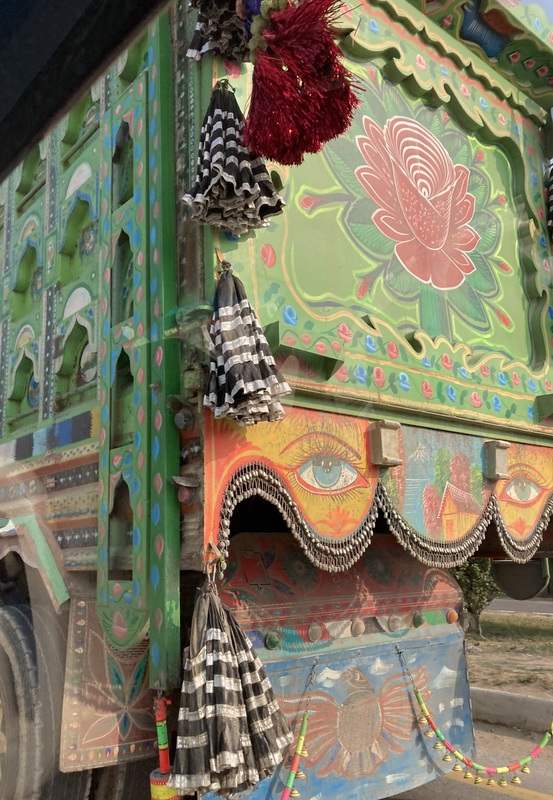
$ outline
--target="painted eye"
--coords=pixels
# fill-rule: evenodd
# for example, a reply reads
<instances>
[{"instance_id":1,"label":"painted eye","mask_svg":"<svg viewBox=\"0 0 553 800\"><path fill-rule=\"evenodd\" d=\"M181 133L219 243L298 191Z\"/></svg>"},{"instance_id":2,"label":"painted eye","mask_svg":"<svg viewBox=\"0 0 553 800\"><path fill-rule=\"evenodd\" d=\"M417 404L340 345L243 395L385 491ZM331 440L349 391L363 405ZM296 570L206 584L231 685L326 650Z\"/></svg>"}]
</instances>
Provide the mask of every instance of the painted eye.
<instances>
[{"instance_id":1,"label":"painted eye","mask_svg":"<svg viewBox=\"0 0 553 800\"><path fill-rule=\"evenodd\" d=\"M355 482L358 476L358 471L346 461L331 455L317 455L304 462L298 469L299 476L306 485L318 490L335 491L345 489Z\"/></svg>"},{"instance_id":2,"label":"painted eye","mask_svg":"<svg viewBox=\"0 0 553 800\"><path fill-rule=\"evenodd\" d=\"M507 497L512 500L519 503L528 503L537 498L541 491L541 487L534 482L524 477L518 477L511 480L504 490Z\"/></svg>"}]
</instances>

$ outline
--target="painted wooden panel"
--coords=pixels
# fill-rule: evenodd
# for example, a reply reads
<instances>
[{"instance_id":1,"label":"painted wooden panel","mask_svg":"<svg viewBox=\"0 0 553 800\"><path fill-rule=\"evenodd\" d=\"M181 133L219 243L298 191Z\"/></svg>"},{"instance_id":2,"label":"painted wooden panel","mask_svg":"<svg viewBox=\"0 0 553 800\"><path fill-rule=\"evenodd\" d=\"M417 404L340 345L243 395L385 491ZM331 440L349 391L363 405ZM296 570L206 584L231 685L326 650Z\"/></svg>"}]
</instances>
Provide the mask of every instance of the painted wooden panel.
<instances>
[{"instance_id":1,"label":"painted wooden panel","mask_svg":"<svg viewBox=\"0 0 553 800\"><path fill-rule=\"evenodd\" d=\"M308 754L301 762L307 779L296 784L304 797L361 799L370 796L386 797L426 782L441 774L441 754L433 749L433 741L425 738L416 724L417 707L397 653L399 647L414 678L450 739L467 753L473 749L473 739L462 632L458 625L445 622L447 608L460 606L460 591L448 573L423 567L396 546L375 547L346 575L328 575L312 566L287 534L238 535L233 542L227 575L221 587L223 601L233 609L265 665L283 711L294 728L307 707L311 710L305 746ZM247 798L279 798L287 774L285 766L257 787Z\"/></svg>"},{"instance_id":2,"label":"painted wooden panel","mask_svg":"<svg viewBox=\"0 0 553 800\"><path fill-rule=\"evenodd\" d=\"M353 413L365 414L369 402L385 413L442 416L438 426L492 424L496 436L505 422L519 435L550 435L548 424L538 422L535 397L553 393L548 315L551 257L545 218L542 171L544 144L540 127L545 120L543 109L442 30L428 40L416 31L430 21L409 4L398 2L394 16L388 4L357 4L345 18L356 32L342 42L348 64L359 84L361 103L350 131L292 170L279 168L287 202L286 213L248 242L220 240L267 327L285 372L296 388L296 402L328 407L350 403ZM250 74L244 67L240 77L230 70L243 106L248 101ZM337 363L329 378L316 360L330 356Z\"/></svg>"},{"instance_id":3,"label":"painted wooden panel","mask_svg":"<svg viewBox=\"0 0 553 800\"><path fill-rule=\"evenodd\" d=\"M238 503L255 493L276 505L314 561L326 569L348 569L370 544L379 511L384 517L378 529L390 529L407 549L427 563L451 565L462 562L480 547L493 519L498 530L501 544L510 557L523 562L534 556L542 541L553 510L553 476L549 448L518 444L507 449L507 478L496 481L486 479L485 438L403 425L397 432L398 467L378 467L373 464L370 436L371 420L289 407L285 419L276 424L240 429L232 424L206 418L205 455L205 542L213 540L219 534L223 542L230 531L232 514Z\"/></svg>"}]
</instances>

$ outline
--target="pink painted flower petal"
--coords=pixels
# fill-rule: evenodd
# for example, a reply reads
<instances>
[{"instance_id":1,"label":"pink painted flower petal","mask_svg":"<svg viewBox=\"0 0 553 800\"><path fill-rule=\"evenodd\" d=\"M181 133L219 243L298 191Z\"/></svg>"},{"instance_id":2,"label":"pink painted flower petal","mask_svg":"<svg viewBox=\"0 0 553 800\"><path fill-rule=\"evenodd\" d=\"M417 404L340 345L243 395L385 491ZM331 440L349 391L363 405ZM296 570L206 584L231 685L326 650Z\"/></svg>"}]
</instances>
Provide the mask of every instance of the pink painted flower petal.
<instances>
[{"instance_id":1,"label":"pink painted flower petal","mask_svg":"<svg viewBox=\"0 0 553 800\"><path fill-rule=\"evenodd\" d=\"M420 193L401 167L394 162L393 167L395 184L398 192L397 198L405 219L414 236L423 245L432 249L438 249L443 245L447 236L449 227L449 216L438 213L430 201Z\"/></svg>"},{"instance_id":2,"label":"pink painted flower petal","mask_svg":"<svg viewBox=\"0 0 553 800\"><path fill-rule=\"evenodd\" d=\"M448 247L452 246L460 249L464 251L472 251L476 247L480 240L480 235L468 225L464 225L455 231L453 236L448 243Z\"/></svg>"},{"instance_id":3,"label":"pink painted flower petal","mask_svg":"<svg viewBox=\"0 0 553 800\"><path fill-rule=\"evenodd\" d=\"M411 233L404 220L395 216L391 216L387 211L379 210L373 214L372 219L374 223L384 235L396 241L405 241L413 238Z\"/></svg>"},{"instance_id":4,"label":"pink painted flower petal","mask_svg":"<svg viewBox=\"0 0 553 800\"><path fill-rule=\"evenodd\" d=\"M393 177L388 179L375 172L372 166L363 165L356 168L355 173L357 179L365 191L376 204L390 212L394 212L397 207L397 201L390 187L393 186Z\"/></svg>"},{"instance_id":5,"label":"pink painted flower petal","mask_svg":"<svg viewBox=\"0 0 553 800\"><path fill-rule=\"evenodd\" d=\"M454 167L454 173L455 179L453 195L453 201L456 202L464 198L467 192L470 174L470 170L465 166L457 163Z\"/></svg>"},{"instance_id":6,"label":"pink painted flower petal","mask_svg":"<svg viewBox=\"0 0 553 800\"><path fill-rule=\"evenodd\" d=\"M474 196L468 194L453 207L451 226L454 231L456 227L469 223L473 216L475 205L475 200Z\"/></svg>"},{"instance_id":7,"label":"pink painted flower petal","mask_svg":"<svg viewBox=\"0 0 553 800\"><path fill-rule=\"evenodd\" d=\"M436 255L422 246L415 238L408 241L400 243L396 245L396 254L398 258L410 273L419 280L425 283L430 283L432 258Z\"/></svg>"},{"instance_id":8,"label":"pink painted flower petal","mask_svg":"<svg viewBox=\"0 0 553 800\"><path fill-rule=\"evenodd\" d=\"M476 269L471 259L461 250L454 248L449 248L442 251L444 255L451 259L458 269L465 275L471 274Z\"/></svg>"}]
</instances>

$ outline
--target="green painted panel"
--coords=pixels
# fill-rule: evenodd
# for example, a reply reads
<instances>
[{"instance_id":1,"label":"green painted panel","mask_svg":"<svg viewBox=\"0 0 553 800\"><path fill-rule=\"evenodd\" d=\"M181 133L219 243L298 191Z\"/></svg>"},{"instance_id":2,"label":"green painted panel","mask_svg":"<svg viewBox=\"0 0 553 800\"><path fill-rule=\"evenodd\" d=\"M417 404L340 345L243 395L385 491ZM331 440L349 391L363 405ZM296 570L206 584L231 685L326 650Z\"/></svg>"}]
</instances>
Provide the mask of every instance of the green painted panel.
<instances>
[{"instance_id":1,"label":"green painted panel","mask_svg":"<svg viewBox=\"0 0 553 800\"><path fill-rule=\"evenodd\" d=\"M103 147L100 174L102 179L100 229L102 274L99 322L102 336L99 353L101 423L100 436L100 474L102 486L98 528L98 570L97 585L98 613L107 637L115 646L126 647L139 642L147 628L148 539L150 499L148 475L149 445L150 362L148 287L148 234L145 207L148 189L147 108L149 74L144 70L100 122Z\"/></svg>"},{"instance_id":2,"label":"green painted panel","mask_svg":"<svg viewBox=\"0 0 553 800\"><path fill-rule=\"evenodd\" d=\"M295 402L320 407L338 406L356 412L428 417L427 424L466 426L467 432L480 423L500 429L507 420L513 435L550 436L550 428L535 417L535 397L553 392L550 339L546 318L551 282L551 254L546 226L541 169L545 146L534 113L510 96L506 86L490 72L486 80L458 67L467 50L451 55L432 38L418 33L412 8L413 24L406 25L380 7L352 10L355 34L342 43L360 90L360 105L351 130L295 169L280 169L287 205L284 215L243 243L215 237L244 281L264 325L278 332L273 344L296 391ZM250 71L244 67L236 91L244 108L250 89ZM313 364L318 356L337 360L331 376Z\"/></svg>"}]
</instances>

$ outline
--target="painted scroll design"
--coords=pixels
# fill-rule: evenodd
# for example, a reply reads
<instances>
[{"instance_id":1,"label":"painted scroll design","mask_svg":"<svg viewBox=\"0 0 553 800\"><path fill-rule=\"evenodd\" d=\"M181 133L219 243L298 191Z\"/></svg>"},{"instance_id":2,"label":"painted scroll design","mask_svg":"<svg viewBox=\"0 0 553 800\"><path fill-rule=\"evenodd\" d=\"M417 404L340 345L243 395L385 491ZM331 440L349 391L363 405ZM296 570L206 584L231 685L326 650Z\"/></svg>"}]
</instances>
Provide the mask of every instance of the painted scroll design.
<instances>
[{"instance_id":1,"label":"painted scroll design","mask_svg":"<svg viewBox=\"0 0 553 800\"><path fill-rule=\"evenodd\" d=\"M370 222L376 203L362 187L354 172L365 163L352 138L366 136L359 114L349 139L329 144L315 172L308 164L292 174L282 173L289 195L289 214L259 238L255 249L238 248L235 260L262 313L262 324L278 323L278 341L284 357L292 352L303 364L288 375L298 393L316 391L329 409L335 395L420 413L452 411L466 420L508 424L524 431L547 432L536 416L535 397L553 392L545 309L551 266L544 216L539 144L535 115L525 116L489 89L491 84L460 66L415 25L413 34L379 7L364 11L353 42L344 42L344 49L353 56L348 63L364 86L365 114L382 130L388 120L399 116L415 120L443 143L453 163L471 169L467 194L477 197L471 226L483 240L465 255L479 264L456 289L439 290L414 279L394 255L395 243ZM322 226L335 226L336 255L329 262L329 270L309 270L307 263L326 264L327 252L321 247L304 251L296 232L308 224L313 234L307 241L323 241ZM342 361L324 384L309 366L320 356ZM492 174L497 167L488 143L500 145L511 176L504 182ZM340 292L331 279L321 280L320 274L330 275L341 259L357 268L340 272ZM406 314L401 328L388 312L395 306ZM506 303L515 282L520 290L520 303ZM513 335L526 328L530 347L518 348L523 338ZM237 90L246 97L249 85L244 79ZM424 99L424 105L412 101L412 94ZM379 58L381 74L370 60Z\"/></svg>"},{"instance_id":2,"label":"painted scroll design","mask_svg":"<svg viewBox=\"0 0 553 800\"><path fill-rule=\"evenodd\" d=\"M474 43L465 41L459 42L450 34L461 26L467 3L459 3L456 9L451 8L452 3L441 3L437 9L423 13L408 2L393 3L389 0L375 0L412 33L421 33L427 41L441 53L447 55L458 66L460 75L467 68L497 94L528 116L540 117L544 112L539 104L550 92L549 86L545 80L542 87L535 85L529 89L528 76L529 69L517 70L518 60L508 59L507 52L516 52L520 37L505 48L497 64L487 62L484 52L480 47L474 52ZM525 48L531 46L536 54L536 42L523 42ZM518 90L521 83L526 83L526 90L524 94Z\"/></svg>"},{"instance_id":3,"label":"painted scroll design","mask_svg":"<svg viewBox=\"0 0 553 800\"><path fill-rule=\"evenodd\" d=\"M502 547L510 558L517 563L527 563L537 552L553 513L553 492L549 498L538 521L528 537L522 541L511 535L505 524L495 495L491 495L478 519L462 538L454 541L435 541L421 534L397 511L386 487L379 480L369 511L357 529L341 540L322 536L306 521L294 499L283 485L277 473L261 463L254 462L240 468L233 474L224 492L221 509L218 544L224 556L228 556L230 544L230 525L233 512L239 503L254 496L258 496L271 503L278 509L287 525L307 556L316 567L332 572L341 572L350 569L369 547L379 514L383 515L390 531L407 551L425 565L440 568L450 568L461 565L479 549L491 524L495 524Z\"/></svg>"}]
</instances>

